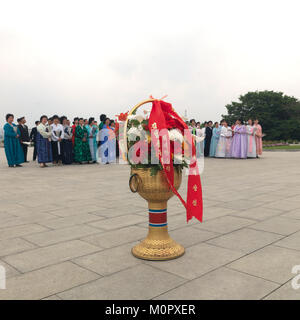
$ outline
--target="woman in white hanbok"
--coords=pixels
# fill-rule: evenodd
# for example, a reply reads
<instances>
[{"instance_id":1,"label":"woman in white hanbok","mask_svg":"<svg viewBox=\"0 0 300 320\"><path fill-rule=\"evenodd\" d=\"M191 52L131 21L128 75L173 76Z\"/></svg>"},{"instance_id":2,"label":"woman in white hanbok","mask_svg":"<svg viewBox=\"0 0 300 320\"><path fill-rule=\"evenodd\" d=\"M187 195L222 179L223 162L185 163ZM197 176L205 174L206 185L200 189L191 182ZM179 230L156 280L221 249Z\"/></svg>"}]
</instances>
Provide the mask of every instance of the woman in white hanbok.
<instances>
[{"instance_id":1,"label":"woman in white hanbok","mask_svg":"<svg viewBox=\"0 0 300 320\"><path fill-rule=\"evenodd\" d=\"M246 126L248 137L248 148L247 157L250 158L256 158L256 143L255 138L256 128L257 127L253 126L253 123L251 119L248 120L248 125Z\"/></svg>"},{"instance_id":2,"label":"woman in white hanbok","mask_svg":"<svg viewBox=\"0 0 300 320\"><path fill-rule=\"evenodd\" d=\"M220 124L222 124L219 142L218 143L215 156L217 158L225 158L230 157L230 150L232 138L232 130L228 125L226 121L224 121Z\"/></svg>"}]
</instances>

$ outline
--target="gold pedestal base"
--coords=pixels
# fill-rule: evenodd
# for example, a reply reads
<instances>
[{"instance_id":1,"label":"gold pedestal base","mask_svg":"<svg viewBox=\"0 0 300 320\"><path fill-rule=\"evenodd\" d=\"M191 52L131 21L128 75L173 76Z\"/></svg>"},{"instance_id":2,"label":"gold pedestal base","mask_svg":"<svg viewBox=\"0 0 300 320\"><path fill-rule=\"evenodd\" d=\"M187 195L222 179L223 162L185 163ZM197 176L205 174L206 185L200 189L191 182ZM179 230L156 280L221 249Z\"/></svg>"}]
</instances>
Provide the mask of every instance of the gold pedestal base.
<instances>
[{"instance_id":1,"label":"gold pedestal base","mask_svg":"<svg viewBox=\"0 0 300 320\"><path fill-rule=\"evenodd\" d=\"M130 188L132 192L138 192L141 197L148 201L149 215L149 227L147 237L139 244L132 248L132 253L135 257L146 260L169 260L177 258L183 255L185 251L184 247L174 241L168 234L167 219L167 201L174 195L167 182L163 171L158 171L155 175L151 175L151 171L150 168L132 168L129 183ZM174 172L174 186L177 191L180 186L182 178L182 174L181 170L177 169Z\"/></svg>"},{"instance_id":2,"label":"gold pedestal base","mask_svg":"<svg viewBox=\"0 0 300 320\"><path fill-rule=\"evenodd\" d=\"M169 260L177 258L183 255L185 251L184 247L177 243L169 236L167 227L153 227L149 226L149 230L147 238L137 245L132 248L132 253L135 257L146 260Z\"/></svg>"}]
</instances>

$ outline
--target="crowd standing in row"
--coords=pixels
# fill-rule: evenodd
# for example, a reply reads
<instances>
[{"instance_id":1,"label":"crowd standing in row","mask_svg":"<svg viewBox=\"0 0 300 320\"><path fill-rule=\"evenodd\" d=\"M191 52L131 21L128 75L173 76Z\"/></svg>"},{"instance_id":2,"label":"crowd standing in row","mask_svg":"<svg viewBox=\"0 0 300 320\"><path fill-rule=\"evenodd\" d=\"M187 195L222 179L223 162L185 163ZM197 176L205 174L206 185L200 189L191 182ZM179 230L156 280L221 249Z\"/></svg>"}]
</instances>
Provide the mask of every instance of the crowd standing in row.
<instances>
[{"instance_id":1,"label":"crowd standing in row","mask_svg":"<svg viewBox=\"0 0 300 320\"><path fill-rule=\"evenodd\" d=\"M14 124L14 116L11 114L6 114L6 123L4 126L4 144L6 156L9 167L21 167L24 162L28 162L27 157L28 145L34 144L33 161L37 160L42 168L47 167L47 163L52 163L55 165L78 163L95 163L99 162L106 164L114 162L118 154L117 139L109 139L110 136L117 137L117 129L114 120L109 119L103 113L100 117L100 124L93 118L86 119L75 117L72 126L69 120L65 116L59 117L55 115L49 119L46 115L41 116L39 121L35 122L35 127L31 130L30 134L27 126L25 116L17 119L18 125ZM101 145L106 146L101 149Z\"/></svg>"},{"instance_id":2,"label":"crowd standing in row","mask_svg":"<svg viewBox=\"0 0 300 320\"><path fill-rule=\"evenodd\" d=\"M88 119L78 118L74 118L72 127L69 119L64 116L60 117L56 115L50 118L45 115L41 116L39 121L35 122L36 126L31 130L30 134L27 126L25 116L17 119L18 125L14 124L14 116L11 114L7 114L4 129L4 141L5 151L9 167L20 167L23 162L28 162L27 157L28 147L32 142L34 146L33 157L33 161L37 160L42 168L47 167L47 163L52 163L55 165L78 163L101 163L106 164L115 162L119 155L118 138L118 123L108 118L103 113L100 117L100 124L92 117ZM209 121L204 123L203 127L193 119L188 124L195 139L197 153L197 157L233 158L238 158L242 159L251 158L258 158L262 153L262 129L257 118L253 122L250 118L245 125L238 119L233 126L229 126L224 119L220 123Z\"/></svg>"},{"instance_id":3,"label":"crowd standing in row","mask_svg":"<svg viewBox=\"0 0 300 320\"><path fill-rule=\"evenodd\" d=\"M213 157L220 158L237 158L241 159L252 158L258 158L262 153L262 140L263 136L262 129L258 119L253 120L249 119L246 124L243 124L241 120L237 120L234 125L230 126L224 119L219 123L215 121L214 126L212 121L205 122L202 129L200 123L192 119L188 124L191 131L195 138L197 152L197 156Z\"/></svg>"}]
</instances>

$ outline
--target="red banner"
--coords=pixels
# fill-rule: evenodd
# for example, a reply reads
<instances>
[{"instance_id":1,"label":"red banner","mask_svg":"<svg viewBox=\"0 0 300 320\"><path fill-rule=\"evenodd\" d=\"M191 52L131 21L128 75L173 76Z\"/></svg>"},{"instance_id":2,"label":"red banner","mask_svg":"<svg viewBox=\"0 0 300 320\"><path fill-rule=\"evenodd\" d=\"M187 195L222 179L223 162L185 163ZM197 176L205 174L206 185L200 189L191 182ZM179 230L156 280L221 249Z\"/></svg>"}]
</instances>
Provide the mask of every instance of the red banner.
<instances>
[{"instance_id":1,"label":"red banner","mask_svg":"<svg viewBox=\"0 0 300 320\"><path fill-rule=\"evenodd\" d=\"M176 128L180 130L182 134L186 134L189 141L193 141L192 137L187 125L175 111L170 103L167 103L161 100L153 101L151 113L149 119L149 128L151 132L151 139L160 162L162 166L168 183L174 194L176 194L185 207L187 215L187 221L194 217L202 223L203 211L202 186L196 158L196 149L194 143L191 143L192 151L192 155L189 167L187 198L186 203L174 187L174 168L172 159L170 154L170 161L166 162L163 158L163 140L159 133L162 129L171 129ZM169 142L169 137L167 137L167 141Z\"/></svg>"}]
</instances>

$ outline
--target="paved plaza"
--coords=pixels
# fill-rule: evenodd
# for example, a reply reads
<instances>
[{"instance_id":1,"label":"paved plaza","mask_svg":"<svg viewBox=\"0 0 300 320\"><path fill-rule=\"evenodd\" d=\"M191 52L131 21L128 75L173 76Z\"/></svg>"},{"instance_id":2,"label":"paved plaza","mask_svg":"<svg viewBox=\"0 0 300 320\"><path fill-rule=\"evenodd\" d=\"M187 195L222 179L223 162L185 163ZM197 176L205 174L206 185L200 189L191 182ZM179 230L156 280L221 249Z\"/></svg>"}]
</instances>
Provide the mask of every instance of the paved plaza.
<instances>
[{"instance_id":1,"label":"paved plaza","mask_svg":"<svg viewBox=\"0 0 300 320\"><path fill-rule=\"evenodd\" d=\"M293 289L291 283L294 276L291 269L300 263L300 152L265 152L261 159L241 160L207 159L202 179L204 198L204 223L193 220L187 224L185 210L175 195L169 202L168 213L170 235L187 249L185 255L178 259L165 262L153 262L136 259L131 255L130 248L147 235L147 203L136 194L131 193L128 186L129 167L124 165L76 165L41 169L34 163L24 164L23 168L7 168L3 147L0 152L0 264L6 268L6 290L0 290L0 300L5 299L300 299L300 290ZM186 197L186 176L179 191Z\"/></svg>"}]
</instances>

